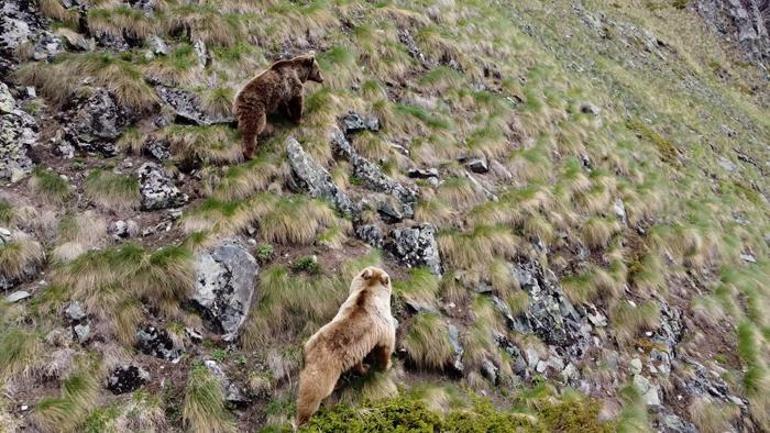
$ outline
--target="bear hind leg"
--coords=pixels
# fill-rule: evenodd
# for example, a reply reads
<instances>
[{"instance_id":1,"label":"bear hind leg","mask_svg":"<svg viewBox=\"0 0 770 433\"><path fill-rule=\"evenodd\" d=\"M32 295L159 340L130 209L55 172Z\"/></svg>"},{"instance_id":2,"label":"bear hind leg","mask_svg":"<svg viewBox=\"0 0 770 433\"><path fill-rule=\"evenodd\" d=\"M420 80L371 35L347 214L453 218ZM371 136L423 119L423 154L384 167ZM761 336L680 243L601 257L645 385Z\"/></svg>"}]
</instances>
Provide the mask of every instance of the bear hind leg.
<instances>
[{"instance_id":1,"label":"bear hind leg","mask_svg":"<svg viewBox=\"0 0 770 433\"><path fill-rule=\"evenodd\" d=\"M341 373L326 369L312 366L304 369L300 375L297 403L297 414L296 425L299 427L306 423L315 412L319 409L321 401L332 394L335 385Z\"/></svg>"},{"instance_id":2,"label":"bear hind leg","mask_svg":"<svg viewBox=\"0 0 770 433\"><path fill-rule=\"evenodd\" d=\"M266 123L266 115L263 111L252 118L244 119L239 120L239 127L242 137L242 149L243 155L246 160L250 160L253 156L256 147L258 134L265 129Z\"/></svg>"}]
</instances>

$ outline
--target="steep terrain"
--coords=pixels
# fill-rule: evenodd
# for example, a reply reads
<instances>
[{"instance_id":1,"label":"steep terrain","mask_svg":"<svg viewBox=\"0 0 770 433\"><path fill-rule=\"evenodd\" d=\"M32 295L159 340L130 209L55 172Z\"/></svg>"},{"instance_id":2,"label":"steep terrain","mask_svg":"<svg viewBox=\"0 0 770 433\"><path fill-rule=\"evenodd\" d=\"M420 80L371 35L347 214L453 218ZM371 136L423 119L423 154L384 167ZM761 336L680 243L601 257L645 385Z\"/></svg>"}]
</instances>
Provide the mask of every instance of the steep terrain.
<instances>
[{"instance_id":1,"label":"steep terrain","mask_svg":"<svg viewBox=\"0 0 770 433\"><path fill-rule=\"evenodd\" d=\"M393 371L348 376L306 431L770 432L770 120L768 3L759 0L493 1L470 0L324 1L9 0L0 5L0 294L0 432L173 432L290 431L303 340L334 315L355 272L368 263L384 266L394 279L393 311L400 324ZM327 81L305 86L305 119L297 126L276 115L253 160L244 163L229 108L240 85L273 61L314 50Z\"/></svg>"}]
</instances>

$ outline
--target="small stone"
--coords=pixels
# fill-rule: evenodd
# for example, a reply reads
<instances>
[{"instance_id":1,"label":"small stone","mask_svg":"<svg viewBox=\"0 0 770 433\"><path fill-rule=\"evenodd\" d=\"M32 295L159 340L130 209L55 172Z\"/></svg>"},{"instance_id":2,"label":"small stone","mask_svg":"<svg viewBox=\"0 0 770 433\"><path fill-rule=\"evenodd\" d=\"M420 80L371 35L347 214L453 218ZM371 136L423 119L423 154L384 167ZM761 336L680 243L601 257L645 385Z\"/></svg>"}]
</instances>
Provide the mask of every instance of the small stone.
<instances>
[{"instance_id":1,"label":"small stone","mask_svg":"<svg viewBox=\"0 0 770 433\"><path fill-rule=\"evenodd\" d=\"M90 325L86 324L78 324L73 327L73 330L75 338L79 343L84 344L87 342L91 334Z\"/></svg>"},{"instance_id":2,"label":"small stone","mask_svg":"<svg viewBox=\"0 0 770 433\"><path fill-rule=\"evenodd\" d=\"M22 405L20 408L21 411L25 411L29 410L29 406L27 405Z\"/></svg>"},{"instance_id":3,"label":"small stone","mask_svg":"<svg viewBox=\"0 0 770 433\"><path fill-rule=\"evenodd\" d=\"M10 295L6 296L5 301L8 303L14 303L28 298L32 296L29 292L22 290L11 293Z\"/></svg>"},{"instance_id":4,"label":"small stone","mask_svg":"<svg viewBox=\"0 0 770 433\"><path fill-rule=\"evenodd\" d=\"M537 364L535 369L536 369L537 372L541 374L545 373L548 367L548 363L542 360L540 360Z\"/></svg>"},{"instance_id":5,"label":"small stone","mask_svg":"<svg viewBox=\"0 0 770 433\"><path fill-rule=\"evenodd\" d=\"M185 331L186 335L194 342L199 343L203 341L203 335L197 330L193 328L187 327L186 326Z\"/></svg>"},{"instance_id":6,"label":"small stone","mask_svg":"<svg viewBox=\"0 0 770 433\"><path fill-rule=\"evenodd\" d=\"M751 254L745 253L747 254L742 254L740 255L741 259L745 261L745 262L752 263L752 264L757 263L756 258Z\"/></svg>"},{"instance_id":7,"label":"small stone","mask_svg":"<svg viewBox=\"0 0 770 433\"><path fill-rule=\"evenodd\" d=\"M581 103L580 108L581 113L594 115L595 116L600 114L601 110L599 107L589 102L585 102Z\"/></svg>"},{"instance_id":8,"label":"small stone","mask_svg":"<svg viewBox=\"0 0 770 433\"><path fill-rule=\"evenodd\" d=\"M538 352L532 347L529 347L525 349L524 353L527 363L530 368L536 368L540 361L540 357Z\"/></svg>"},{"instance_id":9,"label":"small stone","mask_svg":"<svg viewBox=\"0 0 770 433\"><path fill-rule=\"evenodd\" d=\"M579 379L579 372L577 368L573 363L569 363L560 373L563 380L568 381L573 381Z\"/></svg>"},{"instance_id":10,"label":"small stone","mask_svg":"<svg viewBox=\"0 0 770 433\"><path fill-rule=\"evenodd\" d=\"M412 168L414 169L409 169L407 174L411 178L418 178L422 179L437 178L439 175L438 169L434 168L422 169L416 168Z\"/></svg>"},{"instance_id":11,"label":"small stone","mask_svg":"<svg viewBox=\"0 0 770 433\"><path fill-rule=\"evenodd\" d=\"M725 170L729 172L734 172L737 168L737 166L731 161L724 157L719 157L718 160L719 165Z\"/></svg>"},{"instance_id":12,"label":"small stone","mask_svg":"<svg viewBox=\"0 0 770 433\"><path fill-rule=\"evenodd\" d=\"M340 127L346 135L368 130L374 132L379 131L379 120L375 117L364 117L357 113L352 111L350 111L349 113L340 119Z\"/></svg>"},{"instance_id":13,"label":"small stone","mask_svg":"<svg viewBox=\"0 0 770 433\"><path fill-rule=\"evenodd\" d=\"M622 199L617 199L614 204L613 207L613 211L617 217L623 224L627 224L627 219L625 207L623 202Z\"/></svg>"},{"instance_id":14,"label":"small stone","mask_svg":"<svg viewBox=\"0 0 770 433\"><path fill-rule=\"evenodd\" d=\"M629 369L631 374L633 375L637 375L641 373L642 369L642 363L640 359L638 358L634 358L630 361L629 365Z\"/></svg>"},{"instance_id":15,"label":"small stone","mask_svg":"<svg viewBox=\"0 0 770 433\"><path fill-rule=\"evenodd\" d=\"M465 164L471 171L475 173L482 174L489 172L489 167L486 159L480 158L472 158L467 160Z\"/></svg>"},{"instance_id":16,"label":"small stone","mask_svg":"<svg viewBox=\"0 0 770 433\"><path fill-rule=\"evenodd\" d=\"M487 380L493 384L497 384L497 379L498 369L493 362L486 358L482 361L481 368L481 373Z\"/></svg>"},{"instance_id":17,"label":"small stone","mask_svg":"<svg viewBox=\"0 0 770 433\"><path fill-rule=\"evenodd\" d=\"M136 334L137 347L142 353L166 360L173 361L179 358L181 354L181 349L175 346L174 341L166 330L160 329L150 325L138 330Z\"/></svg>"},{"instance_id":18,"label":"small stone","mask_svg":"<svg viewBox=\"0 0 770 433\"><path fill-rule=\"evenodd\" d=\"M85 312L84 312L80 303L76 301L72 301L67 306L64 311L65 315L69 320L73 322L77 322L82 320L87 317Z\"/></svg>"}]
</instances>

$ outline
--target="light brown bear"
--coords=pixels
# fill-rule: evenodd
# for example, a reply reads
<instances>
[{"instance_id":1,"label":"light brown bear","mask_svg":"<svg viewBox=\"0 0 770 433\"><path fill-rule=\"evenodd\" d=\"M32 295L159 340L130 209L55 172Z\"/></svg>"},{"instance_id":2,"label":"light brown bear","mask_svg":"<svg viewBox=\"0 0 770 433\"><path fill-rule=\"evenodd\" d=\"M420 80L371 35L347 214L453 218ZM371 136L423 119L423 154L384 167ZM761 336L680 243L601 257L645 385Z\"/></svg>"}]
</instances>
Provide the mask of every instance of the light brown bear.
<instances>
[{"instance_id":1,"label":"light brown bear","mask_svg":"<svg viewBox=\"0 0 770 433\"><path fill-rule=\"evenodd\" d=\"M384 370L391 368L391 356L395 348L396 332L396 322L391 313L390 301L392 289L389 275L382 269L375 267L366 267L352 280L349 296L342 305L333 320L318 330L304 345L304 367L300 375L297 405L297 426L303 425L318 409L322 400L332 393L341 374L351 368L363 374L368 370L362 361L371 352Z\"/></svg>"},{"instance_id":2,"label":"light brown bear","mask_svg":"<svg viewBox=\"0 0 770 433\"><path fill-rule=\"evenodd\" d=\"M304 84L307 80L323 83L324 79L320 71L315 55L311 53L286 60L277 61L267 69L250 80L236 95L233 106L233 112L238 123L238 128L242 136L242 151L245 159L251 159L255 150L257 137L266 127L267 115L281 110L285 111L289 119L297 124L301 121L303 109L303 92Z\"/></svg>"}]
</instances>

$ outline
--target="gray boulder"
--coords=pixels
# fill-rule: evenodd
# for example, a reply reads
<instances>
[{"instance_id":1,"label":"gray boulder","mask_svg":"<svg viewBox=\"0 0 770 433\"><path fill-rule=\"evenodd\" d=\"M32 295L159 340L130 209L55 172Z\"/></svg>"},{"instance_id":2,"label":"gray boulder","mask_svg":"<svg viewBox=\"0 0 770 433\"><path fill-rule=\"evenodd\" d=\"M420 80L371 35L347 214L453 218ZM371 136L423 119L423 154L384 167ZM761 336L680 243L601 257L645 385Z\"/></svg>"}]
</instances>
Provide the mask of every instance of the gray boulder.
<instances>
[{"instance_id":1,"label":"gray boulder","mask_svg":"<svg viewBox=\"0 0 770 433\"><path fill-rule=\"evenodd\" d=\"M450 366L455 374L463 374L464 368L463 359L464 349L461 343L459 331L457 327L451 323L448 323L448 335L453 354L452 361Z\"/></svg>"},{"instance_id":2,"label":"gray boulder","mask_svg":"<svg viewBox=\"0 0 770 433\"><path fill-rule=\"evenodd\" d=\"M196 270L197 278L196 289L192 297L192 301L201 312L210 328L215 332L222 333L226 341L231 341L236 338L240 329L248 314L255 291L255 279L258 274L259 267L255 258L242 246L236 240L226 240L209 250L199 253L196 258Z\"/></svg>"},{"instance_id":3,"label":"gray boulder","mask_svg":"<svg viewBox=\"0 0 770 433\"><path fill-rule=\"evenodd\" d=\"M37 123L30 115L19 109L9 89L4 83L0 82L0 179L18 180L32 170L33 164L27 153L29 147L35 144L39 136Z\"/></svg>"},{"instance_id":4,"label":"gray boulder","mask_svg":"<svg viewBox=\"0 0 770 433\"><path fill-rule=\"evenodd\" d=\"M768 31L770 24L770 3L763 0L697 0L692 3L695 9L716 32L727 37L738 44L751 60L766 64L770 59L770 35Z\"/></svg>"},{"instance_id":5,"label":"gray boulder","mask_svg":"<svg viewBox=\"0 0 770 433\"><path fill-rule=\"evenodd\" d=\"M365 117L353 111L349 111L346 115L341 118L339 122L341 128L346 135L368 130L374 132L379 131L380 128L379 119L373 116Z\"/></svg>"},{"instance_id":6,"label":"gray boulder","mask_svg":"<svg viewBox=\"0 0 770 433\"><path fill-rule=\"evenodd\" d=\"M156 92L162 101L169 105L175 111L177 123L199 125L209 125L234 122L234 118L231 116L224 117L220 116L215 116L205 112L201 105L200 98L194 93L184 90L166 86L158 83L155 87Z\"/></svg>"},{"instance_id":7,"label":"gray boulder","mask_svg":"<svg viewBox=\"0 0 770 433\"><path fill-rule=\"evenodd\" d=\"M208 369L219 381L225 397L225 401L230 407L241 408L249 404L251 400L236 383L230 380L216 361L212 360L206 360L204 363Z\"/></svg>"},{"instance_id":8,"label":"gray boulder","mask_svg":"<svg viewBox=\"0 0 770 433\"><path fill-rule=\"evenodd\" d=\"M426 266L434 275L442 275L442 266L439 254L437 242L435 238L436 227L431 224L425 223L405 228L394 229L391 234L391 238L385 247L403 263L410 267L417 266Z\"/></svg>"},{"instance_id":9,"label":"gray boulder","mask_svg":"<svg viewBox=\"0 0 770 433\"><path fill-rule=\"evenodd\" d=\"M150 211L180 206L188 201L188 196L180 191L175 185L170 177L162 167L154 163L147 162L138 169L137 174L140 183L141 205L142 210Z\"/></svg>"},{"instance_id":10,"label":"gray boulder","mask_svg":"<svg viewBox=\"0 0 770 433\"><path fill-rule=\"evenodd\" d=\"M89 96L75 100L60 117L61 124L64 125L64 139L75 148L85 152L98 152L108 156L115 156L117 152L115 143L126 126L130 123L133 118L132 114L119 105L113 95L103 88L95 88Z\"/></svg>"},{"instance_id":11,"label":"gray boulder","mask_svg":"<svg viewBox=\"0 0 770 433\"><path fill-rule=\"evenodd\" d=\"M152 325L148 325L138 330L136 334L136 344L138 349L144 354L171 361L178 360L182 352L181 348L177 347L167 331L163 329L159 329Z\"/></svg>"},{"instance_id":12,"label":"gray boulder","mask_svg":"<svg viewBox=\"0 0 770 433\"><path fill-rule=\"evenodd\" d=\"M303 150L303 149L296 139L289 137L286 142L287 154L292 171L294 180L297 186L301 189L309 192L311 196L328 200L343 214L350 215L357 213L359 211L346 194L338 186L333 183L331 176L328 171Z\"/></svg>"}]
</instances>

